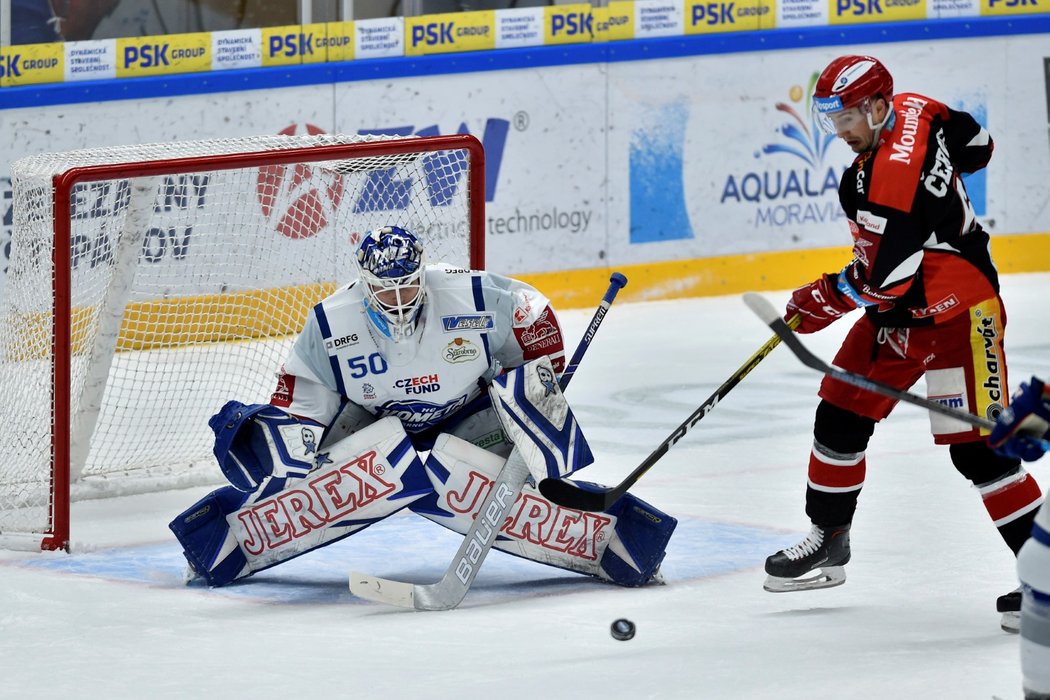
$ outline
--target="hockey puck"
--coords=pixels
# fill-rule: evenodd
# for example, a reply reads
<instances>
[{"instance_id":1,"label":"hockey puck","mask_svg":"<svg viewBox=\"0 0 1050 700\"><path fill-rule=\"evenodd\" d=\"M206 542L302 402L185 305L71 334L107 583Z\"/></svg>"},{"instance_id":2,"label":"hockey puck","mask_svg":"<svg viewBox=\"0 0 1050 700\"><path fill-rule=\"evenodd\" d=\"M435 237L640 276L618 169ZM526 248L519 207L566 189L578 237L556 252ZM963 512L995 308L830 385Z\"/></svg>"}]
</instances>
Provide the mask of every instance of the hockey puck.
<instances>
[{"instance_id":1,"label":"hockey puck","mask_svg":"<svg viewBox=\"0 0 1050 700\"><path fill-rule=\"evenodd\" d=\"M622 618L614 621L611 626L610 631L612 637L617 640L622 641L626 641L631 639L635 636L636 628L634 623L626 619Z\"/></svg>"}]
</instances>

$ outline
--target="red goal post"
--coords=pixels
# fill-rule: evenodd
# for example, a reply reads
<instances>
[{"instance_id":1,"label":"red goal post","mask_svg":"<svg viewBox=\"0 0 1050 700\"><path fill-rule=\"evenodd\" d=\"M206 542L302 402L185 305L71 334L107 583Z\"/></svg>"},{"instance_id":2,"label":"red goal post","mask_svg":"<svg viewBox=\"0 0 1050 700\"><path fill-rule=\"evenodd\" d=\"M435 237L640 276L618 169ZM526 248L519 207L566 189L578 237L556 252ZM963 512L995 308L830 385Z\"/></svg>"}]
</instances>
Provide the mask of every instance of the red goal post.
<instances>
[{"instance_id":1,"label":"red goal post","mask_svg":"<svg viewBox=\"0 0 1050 700\"><path fill-rule=\"evenodd\" d=\"M70 547L70 499L126 494L216 482L220 476L211 456L211 433L206 420L227 400L267 402L280 363L311 307L338 286L354 280L353 253L361 233L380 226L397 225L413 231L424 242L426 259L483 269L485 182L483 146L471 135L421 137L319 135L271 136L94 149L24 157L12 166L14 225L7 279L0 291L0 450L0 547L57 549Z\"/></svg>"}]
</instances>

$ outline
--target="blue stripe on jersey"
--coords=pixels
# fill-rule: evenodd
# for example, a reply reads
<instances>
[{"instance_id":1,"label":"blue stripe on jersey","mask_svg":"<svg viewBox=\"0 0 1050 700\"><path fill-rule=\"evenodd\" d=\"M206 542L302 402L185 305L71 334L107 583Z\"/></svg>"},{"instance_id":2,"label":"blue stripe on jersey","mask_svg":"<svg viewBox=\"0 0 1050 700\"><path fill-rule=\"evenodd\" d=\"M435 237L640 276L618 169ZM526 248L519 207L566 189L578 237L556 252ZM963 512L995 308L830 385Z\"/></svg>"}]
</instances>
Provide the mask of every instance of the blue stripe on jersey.
<instances>
[{"instance_id":1,"label":"blue stripe on jersey","mask_svg":"<svg viewBox=\"0 0 1050 700\"><path fill-rule=\"evenodd\" d=\"M318 303L313 308L314 313L318 326L323 338L326 340L330 339L332 335L329 323L322 303ZM329 360L338 392L342 396L346 397L346 391L338 358L329 354Z\"/></svg>"},{"instance_id":2,"label":"blue stripe on jersey","mask_svg":"<svg viewBox=\"0 0 1050 700\"><path fill-rule=\"evenodd\" d=\"M472 290L476 311L485 311L484 297L482 289L481 280L480 276L474 274L471 279Z\"/></svg>"},{"instance_id":3,"label":"blue stripe on jersey","mask_svg":"<svg viewBox=\"0 0 1050 700\"><path fill-rule=\"evenodd\" d=\"M313 309L318 325L324 339L329 339L332 337L330 326L322 303L317 303Z\"/></svg>"},{"instance_id":4,"label":"blue stripe on jersey","mask_svg":"<svg viewBox=\"0 0 1050 700\"><path fill-rule=\"evenodd\" d=\"M484 298L480 276L474 274L471 279L473 296L475 305L475 310L484 312L485 308ZM487 363L491 368L492 362L492 357L488 339L488 333L482 333L481 338Z\"/></svg>"},{"instance_id":5,"label":"blue stripe on jersey","mask_svg":"<svg viewBox=\"0 0 1050 700\"><path fill-rule=\"evenodd\" d=\"M1033 539L1045 546L1045 547L1050 548L1050 532L1044 529L1037 523L1033 523L1033 527L1031 535Z\"/></svg>"}]
</instances>

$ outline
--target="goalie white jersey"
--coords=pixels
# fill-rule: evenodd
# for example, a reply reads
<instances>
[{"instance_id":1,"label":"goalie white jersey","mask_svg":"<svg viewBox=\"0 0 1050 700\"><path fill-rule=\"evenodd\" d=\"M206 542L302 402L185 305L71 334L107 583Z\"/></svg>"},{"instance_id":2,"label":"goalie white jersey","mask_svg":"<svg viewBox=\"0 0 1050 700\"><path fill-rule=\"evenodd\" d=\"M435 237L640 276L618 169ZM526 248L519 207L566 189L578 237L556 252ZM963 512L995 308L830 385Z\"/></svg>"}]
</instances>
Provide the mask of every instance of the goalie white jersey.
<instances>
[{"instance_id":1,"label":"goalie white jersey","mask_svg":"<svg viewBox=\"0 0 1050 700\"><path fill-rule=\"evenodd\" d=\"M314 420L328 426L349 400L376 416L395 416L410 434L438 427L483 392L482 385L503 369L517 367L529 360L547 354L557 372L565 367L561 328L547 298L532 287L514 279L483 271L471 271L440 264L426 266L424 306L415 333L396 343L375 330L366 313L366 299L357 281L341 288L313 308L282 369L271 403L294 415Z\"/></svg>"}]
</instances>

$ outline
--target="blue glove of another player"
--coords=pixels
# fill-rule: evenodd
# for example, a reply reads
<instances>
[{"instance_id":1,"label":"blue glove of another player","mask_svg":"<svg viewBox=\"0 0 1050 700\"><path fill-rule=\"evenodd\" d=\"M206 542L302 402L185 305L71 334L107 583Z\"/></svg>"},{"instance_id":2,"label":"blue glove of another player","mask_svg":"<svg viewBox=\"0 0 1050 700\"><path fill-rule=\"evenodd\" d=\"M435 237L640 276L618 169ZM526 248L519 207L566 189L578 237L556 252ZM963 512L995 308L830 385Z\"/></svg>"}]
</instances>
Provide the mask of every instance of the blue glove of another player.
<instances>
[{"instance_id":1,"label":"blue glove of another player","mask_svg":"<svg viewBox=\"0 0 1050 700\"><path fill-rule=\"evenodd\" d=\"M1033 377L1029 384L1022 383L1020 389L1013 397L1011 405L1001 413L991 434L988 439L989 444L1001 455L1026 461L1034 461L1041 457L1046 450L1046 440L1050 435L1050 390L1038 379Z\"/></svg>"}]
</instances>

